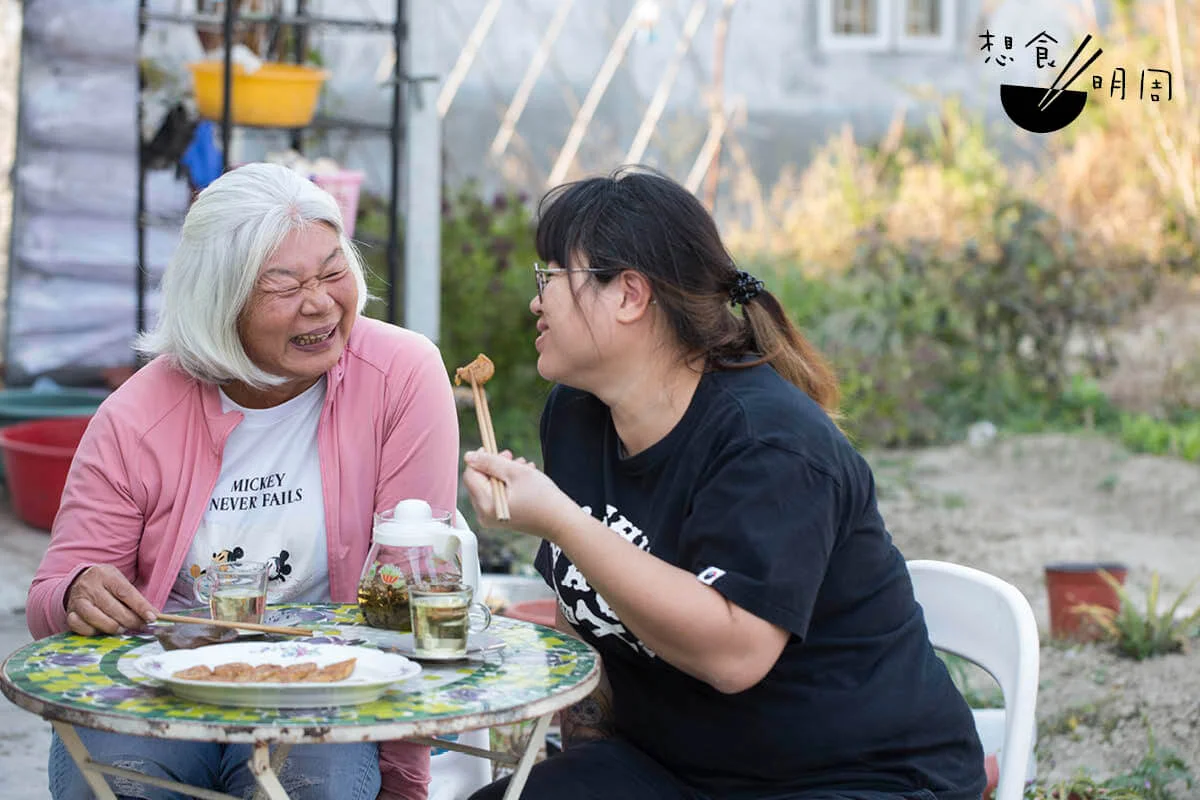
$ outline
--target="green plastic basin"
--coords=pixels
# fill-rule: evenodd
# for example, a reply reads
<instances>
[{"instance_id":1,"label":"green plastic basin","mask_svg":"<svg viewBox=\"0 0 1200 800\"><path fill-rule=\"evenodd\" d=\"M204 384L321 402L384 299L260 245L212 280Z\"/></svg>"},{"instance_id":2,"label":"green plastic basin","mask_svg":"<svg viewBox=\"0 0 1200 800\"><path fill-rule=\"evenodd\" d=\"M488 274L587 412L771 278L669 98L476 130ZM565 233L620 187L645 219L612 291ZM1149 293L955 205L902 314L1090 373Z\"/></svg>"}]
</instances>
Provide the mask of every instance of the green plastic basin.
<instances>
[{"instance_id":1,"label":"green plastic basin","mask_svg":"<svg viewBox=\"0 0 1200 800\"><path fill-rule=\"evenodd\" d=\"M78 417L93 415L108 393L106 390L91 390L64 388L50 391L21 388L0 389L0 428L23 422L51 418ZM3 462L0 458L0 481L5 477Z\"/></svg>"}]
</instances>

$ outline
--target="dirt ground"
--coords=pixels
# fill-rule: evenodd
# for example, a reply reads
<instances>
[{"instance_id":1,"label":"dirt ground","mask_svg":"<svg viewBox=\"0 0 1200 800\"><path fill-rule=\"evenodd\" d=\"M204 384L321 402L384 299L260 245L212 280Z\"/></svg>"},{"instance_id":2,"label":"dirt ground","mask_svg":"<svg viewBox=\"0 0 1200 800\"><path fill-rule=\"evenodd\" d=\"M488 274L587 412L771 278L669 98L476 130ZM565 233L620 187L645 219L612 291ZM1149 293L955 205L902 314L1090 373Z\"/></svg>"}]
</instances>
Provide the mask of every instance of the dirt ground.
<instances>
[{"instance_id":1,"label":"dirt ground","mask_svg":"<svg viewBox=\"0 0 1200 800\"><path fill-rule=\"evenodd\" d=\"M1173 749L1200 777L1200 651L1137 662L1118 656L1102 645L1063 646L1048 641L1048 605L1042 566L1060 560L1116 560L1129 565L1127 583L1135 598L1144 597L1152 572L1161 574L1164 600L1171 602L1200 572L1200 538L1196 534L1196 520L1200 518L1200 466L1169 458L1132 455L1111 440L1089 435L1047 435L1008 437L1002 435L990 443L871 455L878 476L883 512L896 542L907 558L936 558L975 566L1012 582L1030 599L1043 632L1039 701L1038 777L1042 780L1070 779L1081 771L1099 779L1131 770L1147 752L1149 731L1160 749ZM1176 796L1200 798L1200 785ZM1196 608L1199 594L1184 601L1185 607Z\"/></svg>"}]
</instances>

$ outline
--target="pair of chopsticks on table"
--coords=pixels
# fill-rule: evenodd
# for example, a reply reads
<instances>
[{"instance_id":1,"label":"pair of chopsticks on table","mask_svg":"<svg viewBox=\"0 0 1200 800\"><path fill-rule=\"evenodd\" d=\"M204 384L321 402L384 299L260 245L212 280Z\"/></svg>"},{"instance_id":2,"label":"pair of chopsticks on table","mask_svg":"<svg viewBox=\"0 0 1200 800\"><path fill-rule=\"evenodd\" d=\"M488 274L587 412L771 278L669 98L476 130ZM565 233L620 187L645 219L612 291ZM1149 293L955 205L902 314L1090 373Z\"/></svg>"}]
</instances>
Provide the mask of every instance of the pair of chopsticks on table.
<instances>
[{"instance_id":1,"label":"pair of chopsticks on table","mask_svg":"<svg viewBox=\"0 0 1200 800\"><path fill-rule=\"evenodd\" d=\"M1103 50L1099 49L1077 70L1071 76L1062 87L1058 89L1058 83L1091 40L1092 36L1088 33L1039 102L1038 109L1044 111L1060 95L1102 54Z\"/></svg>"},{"instance_id":2,"label":"pair of chopsticks on table","mask_svg":"<svg viewBox=\"0 0 1200 800\"><path fill-rule=\"evenodd\" d=\"M494 374L494 365L486 355L480 353L474 360L465 366L457 369L455 373L455 384L460 386L464 379L471 385L479 429L485 451L491 454L499 454L486 395L483 386ZM492 477L491 482L493 498L497 520L504 521L509 520L509 510L505 483L496 477Z\"/></svg>"},{"instance_id":3,"label":"pair of chopsticks on table","mask_svg":"<svg viewBox=\"0 0 1200 800\"><path fill-rule=\"evenodd\" d=\"M247 622L237 622L184 616L166 613L157 613L156 620L181 624L202 624L225 628L295 636L317 636L317 631L305 628L276 626Z\"/></svg>"}]
</instances>

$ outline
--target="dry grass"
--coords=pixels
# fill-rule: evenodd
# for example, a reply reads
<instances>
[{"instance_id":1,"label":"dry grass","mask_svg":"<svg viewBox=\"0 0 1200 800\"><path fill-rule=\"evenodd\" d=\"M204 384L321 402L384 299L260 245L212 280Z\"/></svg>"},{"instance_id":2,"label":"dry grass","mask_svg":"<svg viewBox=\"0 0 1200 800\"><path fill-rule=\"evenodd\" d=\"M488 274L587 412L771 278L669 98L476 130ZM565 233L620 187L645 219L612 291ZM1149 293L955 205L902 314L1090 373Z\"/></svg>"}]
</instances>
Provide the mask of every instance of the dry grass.
<instances>
[{"instance_id":1,"label":"dry grass","mask_svg":"<svg viewBox=\"0 0 1200 800\"><path fill-rule=\"evenodd\" d=\"M910 122L898 117L884 141L870 148L856 143L850 129L833 138L803 171L787 170L769 191L752 181L734 180L741 212L727 230L731 246L738 254L793 264L815 274L849 265L863 231L881 224L897 243L916 239L951 252L973 238L982 248L1001 244L989 241L989 221L996 204L1006 198L1022 198L1054 211L1069 231L1097 253L1117 252L1156 263L1166 262L1181 239L1195 244L1200 232L1200 65L1200 0L1162 0L1135 4L1097 37L1103 41L1105 65L1124 65L1129 87L1125 101L1098 96L1086 115L1062 135L1048 139L1049 147L1038 164L1012 168L1002 164L981 122L949 100L927 130L915 129ZM1172 100L1157 102L1137 99L1142 68L1167 68L1173 73ZM1082 27L1100 30L1093 18Z\"/></svg>"}]
</instances>

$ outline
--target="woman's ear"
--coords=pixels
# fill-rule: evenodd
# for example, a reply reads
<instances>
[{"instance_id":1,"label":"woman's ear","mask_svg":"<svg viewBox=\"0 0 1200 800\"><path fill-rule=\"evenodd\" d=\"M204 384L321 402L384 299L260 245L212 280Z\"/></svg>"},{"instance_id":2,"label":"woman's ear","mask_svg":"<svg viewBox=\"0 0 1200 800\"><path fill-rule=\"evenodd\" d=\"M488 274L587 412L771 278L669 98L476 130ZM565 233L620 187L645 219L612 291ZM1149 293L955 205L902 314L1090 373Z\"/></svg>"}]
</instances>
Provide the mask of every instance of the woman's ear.
<instances>
[{"instance_id":1,"label":"woman's ear","mask_svg":"<svg viewBox=\"0 0 1200 800\"><path fill-rule=\"evenodd\" d=\"M654 301L652 285L645 275L635 270L630 269L622 272L617 279L620 283L622 293L620 306L618 310L618 318L622 321L634 322L642 318L647 313Z\"/></svg>"}]
</instances>

